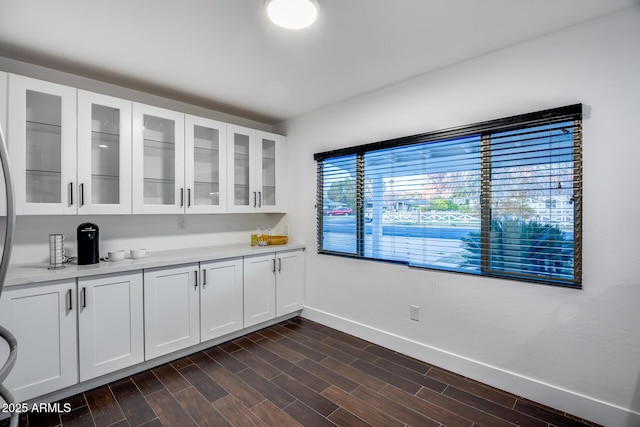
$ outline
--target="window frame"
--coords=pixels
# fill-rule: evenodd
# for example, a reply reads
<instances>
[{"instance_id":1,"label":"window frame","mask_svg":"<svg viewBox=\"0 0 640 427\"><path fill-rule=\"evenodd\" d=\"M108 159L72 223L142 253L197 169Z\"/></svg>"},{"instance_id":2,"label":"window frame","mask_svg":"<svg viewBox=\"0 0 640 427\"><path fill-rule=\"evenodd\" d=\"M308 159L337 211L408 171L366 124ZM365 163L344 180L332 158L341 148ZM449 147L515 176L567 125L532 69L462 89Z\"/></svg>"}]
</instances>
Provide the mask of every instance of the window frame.
<instances>
[{"instance_id":1,"label":"window frame","mask_svg":"<svg viewBox=\"0 0 640 427\"><path fill-rule=\"evenodd\" d=\"M582 103L545 110L441 130L323 152L315 154L317 181L317 252L321 254L407 265L404 261L365 257L364 252L365 241L364 158L366 153L386 149L473 136L481 136L481 159L480 172L482 176L480 187L480 228L481 262L479 271L462 271L431 266L410 266L410 268L424 269L485 277L491 277L580 289L582 286ZM573 121L573 206L574 221L573 246L573 278L569 280L558 277L532 277L511 272L503 273L493 271L489 268L491 215L491 142L489 135L502 132L556 123L560 123L566 121ZM356 208L354 213L356 218L355 234L356 238L356 253L349 253L323 249L324 209L323 167L325 160L355 154L356 184Z\"/></svg>"}]
</instances>

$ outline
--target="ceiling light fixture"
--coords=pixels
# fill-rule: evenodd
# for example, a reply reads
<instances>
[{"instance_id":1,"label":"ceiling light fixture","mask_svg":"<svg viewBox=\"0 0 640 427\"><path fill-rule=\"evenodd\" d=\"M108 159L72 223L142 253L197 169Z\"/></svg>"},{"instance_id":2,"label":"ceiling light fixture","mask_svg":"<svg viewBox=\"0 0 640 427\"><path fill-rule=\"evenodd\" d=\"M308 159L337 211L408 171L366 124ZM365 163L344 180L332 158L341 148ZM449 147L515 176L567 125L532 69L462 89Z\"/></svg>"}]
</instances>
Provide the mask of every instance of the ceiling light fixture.
<instances>
[{"instance_id":1,"label":"ceiling light fixture","mask_svg":"<svg viewBox=\"0 0 640 427\"><path fill-rule=\"evenodd\" d=\"M318 5L316 0L268 0L266 8L267 14L271 21L282 28L296 30L308 27L315 22L318 14Z\"/></svg>"}]
</instances>

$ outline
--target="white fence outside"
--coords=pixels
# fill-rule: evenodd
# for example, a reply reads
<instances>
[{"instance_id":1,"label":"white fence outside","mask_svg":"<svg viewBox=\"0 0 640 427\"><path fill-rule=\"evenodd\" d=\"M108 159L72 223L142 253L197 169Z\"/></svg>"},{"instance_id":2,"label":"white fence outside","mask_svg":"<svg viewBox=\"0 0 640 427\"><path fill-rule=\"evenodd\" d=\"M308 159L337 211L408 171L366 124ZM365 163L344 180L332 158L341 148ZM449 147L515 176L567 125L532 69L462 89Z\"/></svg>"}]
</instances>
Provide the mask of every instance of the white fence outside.
<instances>
[{"instance_id":1,"label":"white fence outside","mask_svg":"<svg viewBox=\"0 0 640 427\"><path fill-rule=\"evenodd\" d=\"M467 225L480 224L480 215L476 214L441 211L422 212L418 210L388 211L383 212L383 223L392 224L434 224ZM573 210L569 209L555 209L551 212L540 212L531 216L529 219L536 220L545 223L557 224L561 227L570 227L574 224Z\"/></svg>"}]
</instances>

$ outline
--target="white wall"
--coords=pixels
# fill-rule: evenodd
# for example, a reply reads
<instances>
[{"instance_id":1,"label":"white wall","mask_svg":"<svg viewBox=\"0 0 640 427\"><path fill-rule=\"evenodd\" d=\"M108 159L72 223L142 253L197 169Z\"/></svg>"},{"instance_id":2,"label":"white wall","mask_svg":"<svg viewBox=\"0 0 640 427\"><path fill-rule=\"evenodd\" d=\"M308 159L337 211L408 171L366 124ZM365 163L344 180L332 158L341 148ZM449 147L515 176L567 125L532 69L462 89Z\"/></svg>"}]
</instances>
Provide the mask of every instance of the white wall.
<instances>
[{"instance_id":1,"label":"white wall","mask_svg":"<svg viewBox=\"0 0 640 427\"><path fill-rule=\"evenodd\" d=\"M39 262L49 262L49 252L48 234L53 233L65 234L65 251L68 256L77 256L76 234L78 225L84 222L96 223L100 229L100 254L105 257L108 251L145 248L152 252L156 251L243 243L250 244L250 235L258 228L274 228L283 214L219 214L213 215L199 214L197 215L136 215L56 216L18 216L16 223L16 228L11 259L11 265ZM5 220L0 218L0 240L4 234ZM186 229L178 229L178 218L184 218ZM275 234L281 234L282 230L274 229Z\"/></svg>"},{"instance_id":2,"label":"white wall","mask_svg":"<svg viewBox=\"0 0 640 427\"><path fill-rule=\"evenodd\" d=\"M326 108L282 124L289 141L292 177L290 214L282 220L313 247L315 243L315 168L313 153L577 103L585 104L584 137L583 290L575 290L495 279L410 269L402 266L319 255L312 249L307 254L306 316L410 354L421 359L605 425L640 426L640 259L638 255L640 204L638 191L640 154L640 8L636 8L428 74ZM421 306L421 322L409 321L409 304Z\"/></svg>"}]
</instances>

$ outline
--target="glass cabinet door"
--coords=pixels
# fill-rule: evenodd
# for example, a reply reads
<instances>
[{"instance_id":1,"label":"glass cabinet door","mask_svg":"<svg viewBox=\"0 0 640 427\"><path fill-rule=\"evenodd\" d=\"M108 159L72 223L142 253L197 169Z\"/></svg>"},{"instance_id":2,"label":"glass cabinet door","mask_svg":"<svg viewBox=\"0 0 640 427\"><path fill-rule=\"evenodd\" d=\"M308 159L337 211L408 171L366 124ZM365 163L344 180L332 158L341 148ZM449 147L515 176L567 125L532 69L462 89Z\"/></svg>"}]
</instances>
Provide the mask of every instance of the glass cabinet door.
<instances>
[{"instance_id":1,"label":"glass cabinet door","mask_svg":"<svg viewBox=\"0 0 640 427\"><path fill-rule=\"evenodd\" d=\"M228 149L228 173L230 190L228 208L228 212L286 212L286 196L288 189L282 188L286 183L286 140L284 136L232 125L227 125Z\"/></svg>"},{"instance_id":2,"label":"glass cabinet door","mask_svg":"<svg viewBox=\"0 0 640 427\"><path fill-rule=\"evenodd\" d=\"M14 174L16 183L16 211L20 214L75 214L77 205L76 172L76 89L15 75L9 75L9 127L11 132L9 139L12 162L16 167Z\"/></svg>"},{"instance_id":3,"label":"glass cabinet door","mask_svg":"<svg viewBox=\"0 0 640 427\"><path fill-rule=\"evenodd\" d=\"M258 205L258 192L254 185L254 158L255 130L232 125L227 125L229 157L228 166L229 185L228 212L255 212Z\"/></svg>"},{"instance_id":4,"label":"glass cabinet door","mask_svg":"<svg viewBox=\"0 0 640 427\"><path fill-rule=\"evenodd\" d=\"M287 167L285 155L286 155L286 144L284 136L258 131L257 130L256 135L257 144L256 157L258 162L256 178L256 186L258 193L258 210L265 212L286 212L287 191L289 190L282 187L286 184L286 173Z\"/></svg>"},{"instance_id":5,"label":"glass cabinet door","mask_svg":"<svg viewBox=\"0 0 640 427\"><path fill-rule=\"evenodd\" d=\"M122 214L131 213L131 102L116 98L84 91L78 91L78 213L95 214Z\"/></svg>"},{"instance_id":6,"label":"glass cabinet door","mask_svg":"<svg viewBox=\"0 0 640 427\"><path fill-rule=\"evenodd\" d=\"M262 177L260 189L260 206L276 206L276 145L275 140L264 137L259 139L259 149L261 156L261 177Z\"/></svg>"},{"instance_id":7,"label":"glass cabinet door","mask_svg":"<svg viewBox=\"0 0 640 427\"><path fill-rule=\"evenodd\" d=\"M174 190L176 186L175 159L176 155L175 132L175 124L172 120L145 114L143 120L144 126L143 135L143 150L144 154L143 177L144 184L143 189L143 199L145 205L174 205L176 201L176 195Z\"/></svg>"},{"instance_id":8,"label":"glass cabinet door","mask_svg":"<svg viewBox=\"0 0 640 427\"><path fill-rule=\"evenodd\" d=\"M133 108L133 209L134 213L179 213L184 212L186 197L184 185L184 114L155 107L134 103Z\"/></svg>"},{"instance_id":9,"label":"glass cabinet door","mask_svg":"<svg viewBox=\"0 0 640 427\"><path fill-rule=\"evenodd\" d=\"M185 181L187 194L186 199L187 212L200 213L221 213L226 211L226 124L208 119L187 115L185 119Z\"/></svg>"},{"instance_id":10,"label":"glass cabinet door","mask_svg":"<svg viewBox=\"0 0 640 427\"><path fill-rule=\"evenodd\" d=\"M25 125L26 129L26 203L37 203L60 204L62 200L61 188L62 184L62 130L61 115L62 102L61 97L35 91L27 90L26 99L27 116Z\"/></svg>"}]
</instances>

